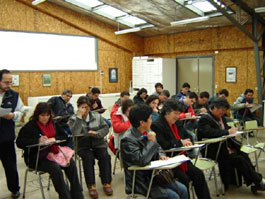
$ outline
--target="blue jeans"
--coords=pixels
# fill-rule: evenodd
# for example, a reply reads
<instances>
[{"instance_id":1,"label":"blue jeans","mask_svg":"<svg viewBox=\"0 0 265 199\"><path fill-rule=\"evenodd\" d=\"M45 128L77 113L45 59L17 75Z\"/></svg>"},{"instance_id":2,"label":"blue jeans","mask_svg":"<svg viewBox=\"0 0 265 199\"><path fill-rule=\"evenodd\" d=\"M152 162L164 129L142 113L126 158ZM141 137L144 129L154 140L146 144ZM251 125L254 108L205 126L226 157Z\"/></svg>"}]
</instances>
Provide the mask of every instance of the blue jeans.
<instances>
[{"instance_id":1,"label":"blue jeans","mask_svg":"<svg viewBox=\"0 0 265 199\"><path fill-rule=\"evenodd\" d=\"M188 199L188 192L186 186L179 182L174 183L176 184L168 184L167 187L168 197L160 198L163 199ZM178 193L179 191L179 195Z\"/></svg>"}]
</instances>

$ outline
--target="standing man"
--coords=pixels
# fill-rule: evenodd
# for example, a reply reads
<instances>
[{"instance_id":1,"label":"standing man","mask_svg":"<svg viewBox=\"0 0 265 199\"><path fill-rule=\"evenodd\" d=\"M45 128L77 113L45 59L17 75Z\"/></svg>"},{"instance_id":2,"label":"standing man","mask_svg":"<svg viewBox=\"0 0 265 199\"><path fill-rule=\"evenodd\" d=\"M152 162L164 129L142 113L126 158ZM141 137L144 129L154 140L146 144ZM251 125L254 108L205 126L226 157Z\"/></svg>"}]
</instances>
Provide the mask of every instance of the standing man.
<instances>
[{"instance_id":1,"label":"standing man","mask_svg":"<svg viewBox=\"0 0 265 199\"><path fill-rule=\"evenodd\" d=\"M51 108L53 113L55 117L61 116L62 117L58 119L57 122L63 128L65 132L68 136L72 135L72 133L69 126L68 120L70 117L70 116L74 114L74 108L72 104L71 105L70 100L72 97L72 91L68 89L67 89L63 91L61 96L55 96L49 99L47 103L51 105ZM73 142L71 137L69 137L67 143L67 145L72 148L73 148Z\"/></svg>"},{"instance_id":2,"label":"standing man","mask_svg":"<svg viewBox=\"0 0 265 199\"><path fill-rule=\"evenodd\" d=\"M19 180L17 168L17 161L15 147L14 143L15 137L15 121L19 121L23 113L24 106L22 101L20 98L18 93L10 88L12 84L12 75L10 71L4 69L0 71L0 100L1 108L6 109L8 108L11 109L11 112L7 114L0 117L0 158L5 171L8 189L12 193L11 198L18 198L20 195L19 188L20 190L19 184Z\"/></svg>"}]
</instances>

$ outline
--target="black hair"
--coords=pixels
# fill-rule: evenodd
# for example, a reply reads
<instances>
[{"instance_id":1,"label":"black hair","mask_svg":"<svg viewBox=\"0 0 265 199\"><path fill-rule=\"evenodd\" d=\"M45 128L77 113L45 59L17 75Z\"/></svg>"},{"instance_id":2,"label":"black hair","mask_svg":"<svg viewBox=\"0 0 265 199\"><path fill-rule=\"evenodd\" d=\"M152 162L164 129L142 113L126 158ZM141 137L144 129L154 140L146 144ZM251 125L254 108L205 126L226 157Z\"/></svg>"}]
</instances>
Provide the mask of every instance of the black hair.
<instances>
[{"instance_id":1,"label":"black hair","mask_svg":"<svg viewBox=\"0 0 265 199\"><path fill-rule=\"evenodd\" d=\"M161 116L165 116L167 112L168 113L171 113L169 112L175 111L184 112L184 108L182 104L175 98L172 98L168 100L163 104L163 107L161 111Z\"/></svg>"},{"instance_id":2,"label":"black hair","mask_svg":"<svg viewBox=\"0 0 265 199\"><path fill-rule=\"evenodd\" d=\"M210 96L208 92L206 91L204 91L199 94L200 98L205 98L209 99Z\"/></svg>"},{"instance_id":3,"label":"black hair","mask_svg":"<svg viewBox=\"0 0 265 199\"><path fill-rule=\"evenodd\" d=\"M249 93L253 93L254 95L254 91L251 89L246 89L244 93L246 95Z\"/></svg>"},{"instance_id":4,"label":"black hair","mask_svg":"<svg viewBox=\"0 0 265 199\"><path fill-rule=\"evenodd\" d=\"M155 86L155 88L160 87L163 89L163 84L161 83L156 83Z\"/></svg>"},{"instance_id":5,"label":"black hair","mask_svg":"<svg viewBox=\"0 0 265 199\"><path fill-rule=\"evenodd\" d=\"M94 94L100 94L101 93L99 89L95 87L91 89L91 93Z\"/></svg>"},{"instance_id":6,"label":"black hair","mask_svg":"<svg viewBox=\"0 0 265 199\"><path fill-rule=\"evenodd\" d=\"M185 87L190 88L190 84L186 82L184 84L183 82L182 88L187 88Z\"/></svg>"},{"instance_id":7,"label":"black hair","mask_svg":"<svg viewBox=\"0 0 265 199\"><path fill-rule=\"evenodd\" d=\"M225 98L216 98L211 102L210 107L210 109L214 109L215 106L217 109L222 108L229 109L230 107L229 103L228 102Z\"/></svg>"},{"instance_id":8,"label":"black hair","mask_svg":"<svg viewBox=\"0 0 265 199\"><path fill-rule=\"evenodd\" d=\"M83 104L87 104L90 108L91 107L91 103L88 97L86 96L80 96L77 101L77 105L78 107Z\"/></svg>"},{"instance_id":9,"label":"black hair","mask_svg":"<svg viewBox=\"0 0 265 199\"><path fill-rule=\"evenodd\" d=\"M156 95L152 95L148 96L148 97L145 102L146 105L148 105L153 101L157 99L159 100L159 97Z\"/></svg>"},{"instance_id":10,"label":"black hair","mask_svg":"<svg viewBox=\"0 0 265 199\"><path fill-rule=\"evenodd\" d=\"M220 95L224 94L227 98L229 95L229 93L227 89L222 89L217 93Z\"/></svg>"},{"instance_id":11,"label":"black hair","mask_svg":"<svg viewBox=\"0 0 265 199\"><path fill-rule=\"evenodd\" d=\"M66 90L63 90L62 95L65 95L69 93L72 95L72 90L68 89L64 89Z\"/></svg>"},{"instance_id":12,"label":"black hair","mask_svg":"<svg viewBox=\"0 0 265 199\"><path fill-rule=\"evenodd\" d=\"M39 115L44 114L42 113L46 113L50 115L49 122L52 118L52 113L51 106L46 102L41 102L37 104L34 111L32 117L31 115L30 120L37 121L39 120Z\"/></svg>"},{"instance_id":13,"label":"black hair","mask_svg":"<svg viewBox=\"0 0 265 199\"><path fill-rule=\"evenodd\" d=\"M160 95L164 95L168 97L169 99L170 95L170 92L167 90L163 90Z\"/></svg>"},{"instance_id":14,"label":"black hair","mask_svg":"<svg viewBox=\"0 0 265 199\"><path fill-rule=\"evenodd\" d=\"M195 98L197 102L198 98L198 97L196 93L194 92L188 92L187 95L190 99L194 99Z\"/></svg>"},{"instance_id":15,"label":"black hair","mask_svg":"<svg viewBox=\"0 0 265 199\"><path fill-rule=\"evenodd\" d=\"M11 72L9 70L5 69L4 69L0 71L0 81L2 81L3 75L6 74L11 74Z\"/></svg>"},{"instance_id":16,"label":"black hair","mask_svg":"<svg viewBox=\"0 0 265 199\"><path fill-rule=\"evenodd\" d=\"M133 127L138 128L140 125L140 121L144 121L147 122L148 118L149 118L153 111L151 107L146 105L147 104L139 104L137 105L136 105L130 110L129 117L130 122Z\"/></svg>"},{"instance_id":17,"label":"black hair","mask_svg":"<svg viewBox=\"0 0 265 199\"><path fill-rule=\"evenodd\" d=\"M130 99L125 100L123 103L122 101L121 108L123 115L127 110L128 108L134 106L134 102Z\"/></svg>"},{"instance_id":18,"label":"black hair","mask_svg":"<svg viewBox=\"0 0 265 199\"><path fill-rule=\"evenodd\" d=\"M126 94L126 96L130 96L130 93L127 91L123 91L120 93L120 97L124 97Z\"/></svg>"},{"instance_id":19,"label":"black hair","mask_svg":"<svg viewBox=\"0 0 265 199\"><path fill-rule=\"evenodd\" d=\"M137 93L137 95L139 98L142 93L146 93L147 95L147 90L145 88L141 88Z\"/></svg>"}]
</instances>

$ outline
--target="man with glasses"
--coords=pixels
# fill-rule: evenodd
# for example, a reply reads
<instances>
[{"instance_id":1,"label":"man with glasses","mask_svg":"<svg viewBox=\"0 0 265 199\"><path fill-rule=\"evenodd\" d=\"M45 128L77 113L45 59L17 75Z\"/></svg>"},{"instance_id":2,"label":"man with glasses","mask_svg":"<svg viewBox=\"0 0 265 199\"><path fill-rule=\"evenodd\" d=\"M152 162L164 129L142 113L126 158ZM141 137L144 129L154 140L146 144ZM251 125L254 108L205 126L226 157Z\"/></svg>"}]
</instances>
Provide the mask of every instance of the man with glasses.
<instances>
[{"instance_id":1,"label":"man with glasses","mask_svg":"<svg viewBox=\"0 0 265 199\"><path fill-rule=\"evenodd\" d=\"M56 121L57 122L63 127L65 132L68 136L72 135L72 133L69 127L68 119L74 114L74 108L72 104L71 105L70 100L72 97L72 91L68 89L67 89L63 91L61 96L55 96L49 99L47 103L51 105L52 110L55 117ZM68 140L67 145L72 148L73 148L73 142L71 137L69 137Z\"/></svg>"},{"instance_id":2,"label":"man with glasses","mask_svg":"<svg viewBox=\"0 0 265 199\"><path fill-rule=\"evenodd\" d=\"M20 190L19 183L19 179L17 169L17 164L16 153L14 144L15 136L15 122L20 120L23 113L24 107L23 103L17 92L11 89L12 83L12 75L10 71L4 69L0 71L0 99L1 109L11 109L11 112L0 117L0 158L5 171L8 189L12 193L11 198L18 198L20 195L19 188Z\"/></svg>"}]
</instances>

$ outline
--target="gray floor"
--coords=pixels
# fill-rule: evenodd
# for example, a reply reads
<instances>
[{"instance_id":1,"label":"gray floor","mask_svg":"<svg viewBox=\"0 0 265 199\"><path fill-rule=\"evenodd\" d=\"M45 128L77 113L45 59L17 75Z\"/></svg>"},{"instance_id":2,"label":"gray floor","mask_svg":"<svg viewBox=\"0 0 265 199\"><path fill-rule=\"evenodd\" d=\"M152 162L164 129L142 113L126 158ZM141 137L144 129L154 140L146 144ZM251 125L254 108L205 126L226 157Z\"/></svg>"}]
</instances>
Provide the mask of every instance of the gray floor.
<instances>
[{"instance_id":1,"label":"gray floor","mask_svg":"<svg viewBox=\"0 0 265 199\"><path fill-rule=\"evenodd\" d=\"M259 192L258 195L253 195L250 190L250 188L244 185L238 188L236 187L230 187L224 196L222 194L217 198L215 194L214 181L212 178L208 183L212 197L212 198L229 199L235 199L233 198L248 199L265 198L265 192ZM126 195L124 189L124 184L123 171L121 170L118 162L117 166L116 173L113 177L113 181L112 184L114 192L114 196L106 196L102 190L102 186L98 177L97 176L97 189L99 193L99 198L104 199L125 199ZM38 183L37 178L35 174L30 173L28 177L27 190L26 194L26 198L35 199L42 199L41 194ZM7 190L4 172L2 166L0 169L0 199L5 199L10 198L10 194L8 190ZM17 150L18 161L19 179L20 177L21 194L23 189L24 173L26 168L24 162L21 157L21 150ZM43 183L45 187L45 195L47 199L54 199L58 198L58 197L52 185L49 191L47 191L48 177L47 175L43 175ZM260 173L262 173L265 177L265 155L263 152L260 157L259 166ZM83 191L85 198L89 198L88 191L85 185L84 178L83 181L83 187L84 191ZM260 140L265 142L265 135L262 135ZM95 166L97 175L98 176L98 165ZM207 180L209 175L209 171L205 173ZM112 155L112 162L114 162L114 155L110 152ZM219 179L218 185L221 192L220 184L221 184ZM255 142L253 138L251 138L251 142Z\"/></svg>"}]
</instances>

